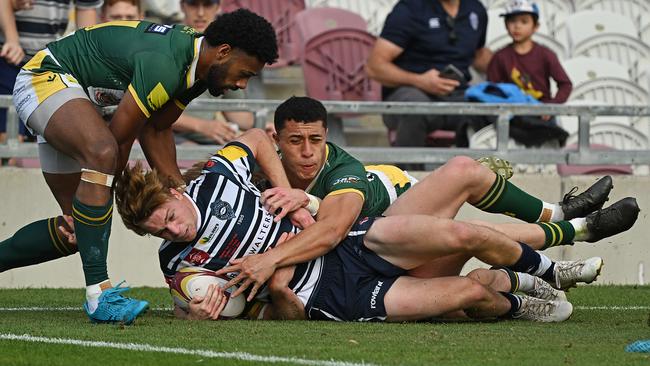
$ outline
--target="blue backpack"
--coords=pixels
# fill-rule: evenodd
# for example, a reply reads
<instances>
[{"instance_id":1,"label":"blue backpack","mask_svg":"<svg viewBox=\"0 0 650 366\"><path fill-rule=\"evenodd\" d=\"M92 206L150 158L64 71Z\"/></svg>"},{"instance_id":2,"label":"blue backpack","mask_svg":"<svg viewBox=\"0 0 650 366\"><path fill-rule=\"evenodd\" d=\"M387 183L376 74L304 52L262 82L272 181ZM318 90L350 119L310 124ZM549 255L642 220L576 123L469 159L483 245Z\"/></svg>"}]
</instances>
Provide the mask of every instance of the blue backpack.
<instances>
[{"instance_id":1,"label":"blue backpack","mask_svg":"<svg viewBox=\"0 0 650 366\"><path fill-rule=\"evenodd\" d=\"M465 93L465 99L472 102L495 103L511 103L534 104L540 104L539 101L530 95L524 93L517 85L510 83L504 83L482 82L467 89Z\"/></svg>"}]
</instances>

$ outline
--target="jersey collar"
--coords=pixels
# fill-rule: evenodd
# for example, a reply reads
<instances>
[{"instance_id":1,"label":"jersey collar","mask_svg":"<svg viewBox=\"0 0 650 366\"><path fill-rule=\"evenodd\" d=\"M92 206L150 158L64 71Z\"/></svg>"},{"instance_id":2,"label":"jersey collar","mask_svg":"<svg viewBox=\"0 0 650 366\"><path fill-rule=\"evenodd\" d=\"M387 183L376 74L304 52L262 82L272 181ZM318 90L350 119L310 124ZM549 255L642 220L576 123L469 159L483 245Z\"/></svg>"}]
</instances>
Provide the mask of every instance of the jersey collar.
<instances>
[{"instance_id":1,"label":"jersey collar","mask_svg":"<svg viewBox=\"0 0 650 366\"><path fill-rule=\"evenodd\" d=\"M194 46L194 53L192 61L189 69L187 73L186 88L188 89L192 87L196 81L196 69L198 62L200 52L202 43L205 37L201 36L203 37L195 38L193 48Z\"/></svg>"},{"instance_id":2,"label":"jersey collar","mask_svg":"<svg viewBox=\"0 0 650 366\"><path fill-rule=\"evenodd\" d=\"M197 215L197 222L196 226L197 230L197 236L199 236L199 230L201 229L202 225L202 215L198 207L194 201L191 196L184 192L183 194L191 203Z\"/></svg>"}]
</instances>

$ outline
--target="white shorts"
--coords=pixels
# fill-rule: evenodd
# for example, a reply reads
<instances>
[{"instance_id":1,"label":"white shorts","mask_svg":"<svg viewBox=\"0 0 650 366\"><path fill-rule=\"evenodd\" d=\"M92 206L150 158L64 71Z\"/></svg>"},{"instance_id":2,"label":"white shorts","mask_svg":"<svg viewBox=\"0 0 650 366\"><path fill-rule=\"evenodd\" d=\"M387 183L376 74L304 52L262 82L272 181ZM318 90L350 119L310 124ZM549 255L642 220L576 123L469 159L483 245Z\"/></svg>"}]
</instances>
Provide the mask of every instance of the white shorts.
<instances>
[{"instance_id":1,"label":"white shorts","mask_svg":"<svg viewBox=\"0 0 650 366\"><path fill-rule=\"evenodd\" d=\"M390 199L391 204L396 200L399 195L397 191L396 186L403 187L409 182L412 186L418 182L418 180L410 175L407 171L402 170L396 166L388 165L373 165L369 166L366 166L366 171L374 173L379 178L386 190ZM403 193L402 189L399 193Z\"/></svg>"}]
</instances>

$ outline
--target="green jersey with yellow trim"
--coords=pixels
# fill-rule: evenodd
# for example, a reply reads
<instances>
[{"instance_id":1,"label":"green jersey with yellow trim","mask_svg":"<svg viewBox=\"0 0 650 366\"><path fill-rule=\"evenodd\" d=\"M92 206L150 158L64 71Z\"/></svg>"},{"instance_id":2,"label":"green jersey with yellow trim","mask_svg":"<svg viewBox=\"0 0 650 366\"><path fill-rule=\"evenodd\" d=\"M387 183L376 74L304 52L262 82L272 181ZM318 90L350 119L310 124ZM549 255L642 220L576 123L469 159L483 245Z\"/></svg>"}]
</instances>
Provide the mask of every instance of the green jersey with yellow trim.
<instances>
[{"instance_id":1,"label":"green jersey with yellow trim","mask_svg":"<svg viewBox=\"0 0 650 366\"><path fill-rule=\"evenodd\" d=\"M91 100L98 106L117 105L127 89L131 92L143 113L148 117L172 99L182 109L193 99L206 90L206 84L196 80L195 74L202 38L193 28L181 25L162 25L145 21L115 21L87 27L48 45L52 56L43 54L42 59L30 61L24 68L34 72L50 71L72 75L85 90Z\"/></svg>"},{"instance_id":2,"label":"green jersey with yellow trim","mask_svg":"<svg viewBox=\"0 0 650 366\"><path fill-rule=\"evenodd\" d=\"M311 194L322 199L328 196L351 192L359 194L363 198L364 203L361 215L370 216L378 216L382 211L377 211L373 199L374 195L371 195L369 184L363 164L339 147L332 143L327 142L326 149L326 160L321 170L315 179L309 186L306 191Z\"/></svg>"}]
</instances>

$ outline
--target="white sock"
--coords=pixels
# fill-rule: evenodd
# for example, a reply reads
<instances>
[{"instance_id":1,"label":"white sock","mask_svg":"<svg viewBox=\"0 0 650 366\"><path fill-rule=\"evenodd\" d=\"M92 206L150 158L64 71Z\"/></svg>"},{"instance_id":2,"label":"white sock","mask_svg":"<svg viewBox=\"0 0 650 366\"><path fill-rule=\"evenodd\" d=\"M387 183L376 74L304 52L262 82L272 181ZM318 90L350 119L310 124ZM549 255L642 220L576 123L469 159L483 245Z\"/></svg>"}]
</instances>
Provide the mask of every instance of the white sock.
<instances>
[{"instance_id":1,"label":"white sock","mask_svg":"<svg viewBox=\"0 0 650 366\"><path fill-rule=\"evenodd\" d=\"M98 306L98 300L102 292L102 287L106 287L106 283L110 283L110 280L107 280L100 283L92 285L86 286L86 298L88 306L90 313L94 313L94 312Z\"/></svg>"},{"instance_id":2,"label":"white sock","mask_svg":"<svg viewBox=\"0 0 650 366\"><path fill-rule=\"evenodd\" d=\"M555 222L560 221L564 219L564 214L560 205L546 202L542 201L543 206L539 217L537 221L540 222Z\"/></svg>"},{"instance_id":3,"label":"white sock","mask_svg":"<svg viewBox=\"0 0 650 366\"><path fill-rule=\"evenodd\" d=\"M518 276L519 282L519 291L526 293L530 292L530 291L534 290L534 283L535 281L533 276L526 273L516 272L514 273Z\"/></svg>"},{"instance_id":4,"label":"white sock","mask_svg":"<svg viewBox=\"0 0 650 366\"><path fill-rule=\"evenodd\" d=\"M588 239L589 237L589 233L587 227L586 218L576 218L569 220L569 223L574 227L575 233L574 241L583 241Z\"/></svg>"}]
</instances>

